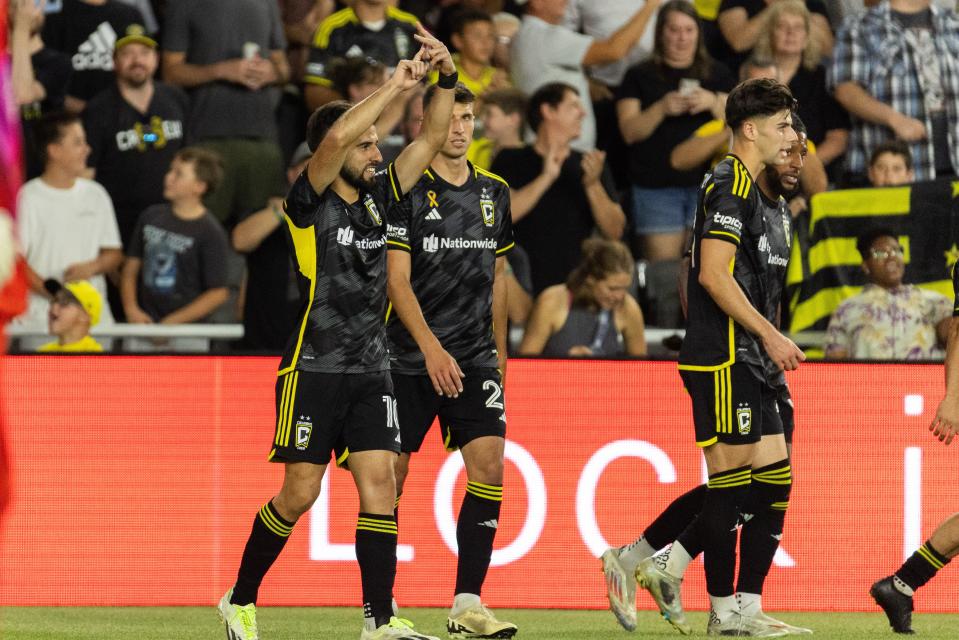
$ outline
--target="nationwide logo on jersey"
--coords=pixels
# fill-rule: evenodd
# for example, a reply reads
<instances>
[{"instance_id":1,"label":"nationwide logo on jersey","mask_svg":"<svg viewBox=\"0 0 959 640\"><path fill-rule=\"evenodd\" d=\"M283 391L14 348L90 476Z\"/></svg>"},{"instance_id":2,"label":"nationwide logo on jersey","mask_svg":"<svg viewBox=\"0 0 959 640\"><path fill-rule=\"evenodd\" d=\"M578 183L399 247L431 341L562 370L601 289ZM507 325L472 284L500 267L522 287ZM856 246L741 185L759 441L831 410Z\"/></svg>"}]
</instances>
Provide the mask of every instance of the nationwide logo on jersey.
<instances>
[{"instance_id":1,"label":"nationwide logo on jersey","mask_svg":"<svg viewBox=\"0 0 959 640\"><path fill-rule=\"evenodd\" d=\"M347 246L353 244L354 237L354 233L352 228L337 228L337 243Z\"/></svg>"},{"instance_id":2,"label":"nationwide logo on jersey","mask_svg":"<svg viewBox=\"0 0 959 640\"><path fill-rule=\"evenodd\" d=\"M495 239L473 240L458 238L440 238L432 234L423 238L423 248L425 252L434 253L440 249L454 249L458 250L481 249L494 250L497 248Z\"/></svg>"},{"instance_id":3,"label":"nationwide logo on jersey","mask_svg":"<svg viewBox=\"0 0 959 640\"><path fill-rule=\"evenodd\" d=\"M312 431L312 423L310 417L301 415L295 425L296 429L295 432L296 436L295 443L295 448L299 450L303 450L307 449L310 439Z\"/></svg>"},{"instance_id":4,"label":"nationwide logo on jersey","mask_svg":"<svg viewBox=\"0 0 959 640\"><path fill-rule=\"evenodd\" d=\"M495 213L494 204L488 193L486 187L483 187L480 198L480 205L483 218L485 225L489 227L493 226L495 219Z\"/></svg>"},{"instance_id":5,"label":"nationwide logo on jersey","mask_svg":"<svg viewBox=\"0 0 959 640\"><path fill-rule=\"evenodd\" d=\"M373 220L376 225L380 225L382 220L372 196L367 193L364 203L371 216Z\"/></svg>"},{"instance_id":6,"label":"nationwide logo on jersey","mask_svg":"<svg viewBox=\"0 0 959 640\"><path fill-rule=\"evenodd\" d=\"M791 218L789 214L784 213L782 214L783 226L786 240L787 248L791 248Z\"/></svg>"},{"instance_id":7,"label":"nationwide logo on jersey","mask_svg":"<svg viewBox=\"0 0 959 640\"><path fill-rule=\"evenodd\" d=\"M784 267L788 266L788 257L778 255L771 253L771 247L767 235L763 234L760 238L758 244L758 251L765 253L770 253L767 259L767 263L776 266Z\"/></svg>"},{"instance_id":8,"label":"nationwide logo on jersey","mask_svg":"<svg viewBox=\"0 0 959 640\"><path fill-rule=\"evenodd\" d=\"M91 70L98 70L111 71L115 68L113 62L114 46L117 38L114 30L109 22L103 21L96 29L78 48L78 52L72 56L71 60L73 68L78 71Z\"/></svg>"},{"instance_id":9,"label":"nationwide logo on jersey","mask_svg":"<svg viewBox=\"0 0 959 640\"><path fill-rule=\"evenodd\" d=\"M740 435L749 435L751 428L751 409L748 405L741 403L738 407L736 413L737 422Z\"/></svg>"}]
</instances>

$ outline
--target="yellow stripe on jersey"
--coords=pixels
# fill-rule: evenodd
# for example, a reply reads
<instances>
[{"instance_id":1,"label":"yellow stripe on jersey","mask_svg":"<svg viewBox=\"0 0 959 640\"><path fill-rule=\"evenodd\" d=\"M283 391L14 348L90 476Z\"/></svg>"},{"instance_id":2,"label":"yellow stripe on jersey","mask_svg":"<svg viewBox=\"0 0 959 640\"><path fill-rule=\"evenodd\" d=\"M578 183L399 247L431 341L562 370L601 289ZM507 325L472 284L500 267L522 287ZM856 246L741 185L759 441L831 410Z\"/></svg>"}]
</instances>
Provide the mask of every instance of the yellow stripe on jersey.
<instances>
[{"instance_id":1,"label":"yellow stripe on jersey","mask_svg":"<svg viewBox=\"0 0 959 640\"><path fill-rule=\"evenodd\" d=\"M281 445L281 440L283 419L286 413L288 398L288 393L291 381L291 376L287 375L283 377L283 383L280 396L280 403L277 412L277 416L276 431L274 443L276 445Z\"/></svg>"},{"instance_id":2,"label":"yellow stripe on jersey","mask_svg":"<svg viewBox=\"0 0 959 640\"><path fill-rule=\"evenodd\" d=\"M300 323L296 344L290 364L278 372L279 376L294 370L298 360L311 308L315 297L317 254L315 227L298 228L288 216L286 219L293 243L294 253L298 269L310 282L309 296L304 315Z\"/></svg>"},{"instance_id":3,"label":"yellow stripe on jersey","mask_svg":"<svg viewBox=\"0 0 959 640\"><path fill-rule=\"evenodd\" d=\"M390 302L389 301L387 310L385 315L384 324L388 323L390 317L392 312L392 308L393 308L392 302Z\"/></svg>"},{"instance_id":4,"label":"yellow stripe on jersey","mask_svg":"<svg viewBox=\"0 0 959 640\"><path fill-rule=\"evenodd\" d=\"M498 248L496 251L496 254L499 255L511 249L515 246L515 242L511 242L510 244L502 248Z\"/></svg>"},{"instance_id":5,"label":"yellow stripe on jersey","mask_svg":"<svg viewBox=\"0 0 959 640\"><path fill-rule=\"evenodd\" d=\"M401 199L400 193L397 185L398 181L395 175L395 165L392 163L390 163L387 168L387 172L390 182L396 201L400 201Z\"/></svg>"},{"instance_id":6,"label":"yellow stripe on jersey","mask_svg":"<svg viewBox=\"0 0 959 640\"><path fill-rule=\"evenodd\" d=\"M706 233L717 235L724 235L729 237L733 239L736 244L740 244L740 239L734 234L728 232L717 230L711 230Z\"/></svg>"},{"instance_id":7,"label":"yellow stripe on jersey","mask_svg":"<svg viewBox=\"0 0 959 640\"><path fill-rule=\"evenodd\" d=\"M408 251L411 251L411 247L408 245L398 241L394 240L387 240L387 245L391 245L401 247Z\"/></svg>"},{"instance_id":8,"label":"yellow stripe on jersey","mask_svg":"<svg viewBox=\"0 0 959 640\"><path fill-rule=\"evenodd\" d=\"M304 82L311 84L314 84L326 87L333 87L333 82L329 79L315 76L308 75L304 77Z\"/></svg>"},{"instance_id":9,"label":"yellow stripe on jersey","mask_svg":"<svg viewBox=\"0 0 959 640\"><path fill-rule=\"evenodd\" d=\"M346 8L332 14L320 23L314 35L313 39L312 46L317 48L324 49L328 47L331 33L336 29L350 23L358 23L359 21L352 8Z\"/></svg>"},{"instance_id":10,"label":"yellow stripe on jersey","mask_svg":"<svg viewBox=\"0 0 959 640\"><path fill-rule=\"evenodd\" d=\"M483 175L490 178L500 182L509 188L507 181L498 175L474 165L474 177L478 177L479 175Z\"/></svg>"},{"instance_id":11,"label":"yellow stripe on jersey","mask_svg":"<svg viewBox=\"0 0 959 640\"><path fill-rule=\"evenodd\" d=\"M416 25L420 20L413 14L404 11L392 6L387 6L386 14L388 19L392 18L404 22L414 25Z\"/></svg>"}]
</instances>

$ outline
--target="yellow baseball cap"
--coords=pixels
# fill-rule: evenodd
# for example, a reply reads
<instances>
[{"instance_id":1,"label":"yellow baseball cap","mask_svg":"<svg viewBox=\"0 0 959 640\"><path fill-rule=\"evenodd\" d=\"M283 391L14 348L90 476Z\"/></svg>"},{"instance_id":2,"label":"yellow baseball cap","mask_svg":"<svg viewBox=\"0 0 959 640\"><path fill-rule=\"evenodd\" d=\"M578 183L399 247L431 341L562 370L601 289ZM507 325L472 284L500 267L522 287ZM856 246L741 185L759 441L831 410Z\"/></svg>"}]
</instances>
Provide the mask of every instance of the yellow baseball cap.
<instances>
[{"instance_id":1,"label":"yellow baseball cap","mask_svg":"<svg viewBox=\"0 0 959 640\"><path fill-rule=\"evenodd\" d=\"M139 24L131 24L126 29L124 36L118 39L115 43L115 51L119 51L124 45L135 43L142 44L151 48L156 49L158 45L156 41L147 35L145 28Z\"/></svg>"},{"instance_id":2,"label":"yellow baseball cap","mask_svg":"<svg viewBox=\"0 0 959 640\"><path fill-rule=\"evenodd\" d=\"M73 281L62 284L54 279L44 280L44 287L52 296L64 289L76 300L89 316L91 326L95 326L99 321L103 305L103 301L99 292L89 281L83 280Z\"/></svg>"}]
</instances>

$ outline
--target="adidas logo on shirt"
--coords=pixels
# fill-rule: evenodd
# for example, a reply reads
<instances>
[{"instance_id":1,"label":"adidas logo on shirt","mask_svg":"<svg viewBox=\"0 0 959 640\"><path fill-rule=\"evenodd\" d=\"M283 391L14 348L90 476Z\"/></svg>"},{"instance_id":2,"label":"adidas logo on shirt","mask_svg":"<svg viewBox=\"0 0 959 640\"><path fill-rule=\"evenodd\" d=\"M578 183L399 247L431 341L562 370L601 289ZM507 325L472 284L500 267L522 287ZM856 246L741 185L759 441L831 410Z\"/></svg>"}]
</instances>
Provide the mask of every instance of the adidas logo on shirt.
<instances>
[{"instance_id":1,"label":"adidas logo on shirt","mask_svg":"<svg viewBox=\"0 0 959 640\"><path fill-rule=\"evenodd\" d=\"M76 71L95 70L113 71L114 67L113 60L114 46L117 39L115 31L109 23L104 21L96 29L79 47L77 53L73 55L71 59L73 67Z\"/></svg>"},{"instance_id":2,"label":"adidas logo on shirt","mask_svg":"<svg viewBox=\"0 0 959 640\"><path fill-rule=\"evenodd\" d=\"M437 221L442 220L442 216L441 216L438 211L434 206L430 211L425 218L427 220Z\"/></svg>"},{"instance_id":3,"label":"adidas logo on shirt","mask_svg":"<svg viewBox=\"0 0 959 640\"><path fill-rule=\"evenodd\" d=\"M498 529L498 520L494 519L476 523L479 526L487 527L493 529Z\"/></svg>"}]
</instances>

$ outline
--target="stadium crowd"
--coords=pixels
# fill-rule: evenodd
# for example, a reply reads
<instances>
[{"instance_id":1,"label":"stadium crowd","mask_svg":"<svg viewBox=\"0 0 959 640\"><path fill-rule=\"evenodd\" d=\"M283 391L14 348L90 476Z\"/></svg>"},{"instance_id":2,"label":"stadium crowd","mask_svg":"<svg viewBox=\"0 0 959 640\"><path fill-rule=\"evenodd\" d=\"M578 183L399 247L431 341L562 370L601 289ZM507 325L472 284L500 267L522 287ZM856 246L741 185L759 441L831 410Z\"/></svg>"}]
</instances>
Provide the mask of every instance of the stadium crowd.
<instances>
[{"instance_id":1,"label":"stadium crowd","mask_svg":"<svg viewBox=\"0 0 959 640\"><path fill-rule=\"evenodd\" d=\"M808 132L809 153L800 183L786 196L797 228L808 228L810 198L826 190L868 186L895 186L953 176L959 166L959 22L954 0L824 1L820 0L445 0L260 0L168 2L161 0L11 0L9 49L13 64L13 93L22 113L26 181L18 202L20 244L30 271L30 307L17 324L28 331L47 332L49 309L62 289L47 282L88 281L103 300L97 323L242 322L244 351L280 351L296 319L296 284L283 222L283 198L308 157L301 146L309 113L335 99L362 100L384 84L399 60L413 56L417 21L451 46L461 81L477 96L478 123L468 158L509 182L517 250L508 256L509 318L514 328L535 322L534 336L514 339L516 351L539 353L570 322L562 341L567 355L637 355L644 325L681 327L676 282L704 173L723 155L731 135L723 120L726 95L741 78L774 77L790 87ZM830 357L941 357L943 345L934 328L946 311L912 309L912 315L931 318L920 345L839 347L839 325L849 323L849 304L841 310L828 339ZM423 117L422 89L403 93L376 120L385 164L418 134ZM600 250L591 238L623 243L631 256L631 268L614 267L608 279L577 277ZM874 280L887 261L902 263L902 252L863 247L864 269L874 290L898 292L903 278L884 284ZM630 284L615 302L617 327L608 340L594 340L608 319L599 289L628 277ZM127 349L197 350L204 343L129 339ZM921 304L921 296L881 295L873 304ZM880 326L848 339L883 341ZM27 350L50 340L20 341ZM551 330L541 324L552 307Z\"/></svg>"}]
</instances>

